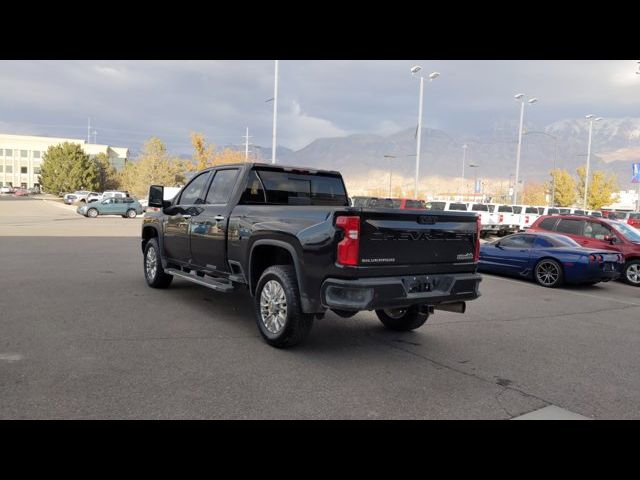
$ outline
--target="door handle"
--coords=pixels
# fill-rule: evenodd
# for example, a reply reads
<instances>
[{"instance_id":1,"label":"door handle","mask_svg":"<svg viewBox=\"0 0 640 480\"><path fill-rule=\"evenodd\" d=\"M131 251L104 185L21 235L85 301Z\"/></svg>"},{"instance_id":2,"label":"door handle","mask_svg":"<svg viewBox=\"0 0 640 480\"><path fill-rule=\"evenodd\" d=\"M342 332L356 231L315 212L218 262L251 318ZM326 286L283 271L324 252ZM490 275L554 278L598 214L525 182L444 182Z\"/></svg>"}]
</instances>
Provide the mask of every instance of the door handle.
<instances>
[{"instance_id":1,"label":"door handle","mask_svg":"<svg viewBox=\"0 0 640 480\"><path fill-rule=\"evenodd\" d=\"M214 220L218 221L222 221L226 218L224 216L220 215L216 215L214 218Z\"/></svg>"}]
</instances>

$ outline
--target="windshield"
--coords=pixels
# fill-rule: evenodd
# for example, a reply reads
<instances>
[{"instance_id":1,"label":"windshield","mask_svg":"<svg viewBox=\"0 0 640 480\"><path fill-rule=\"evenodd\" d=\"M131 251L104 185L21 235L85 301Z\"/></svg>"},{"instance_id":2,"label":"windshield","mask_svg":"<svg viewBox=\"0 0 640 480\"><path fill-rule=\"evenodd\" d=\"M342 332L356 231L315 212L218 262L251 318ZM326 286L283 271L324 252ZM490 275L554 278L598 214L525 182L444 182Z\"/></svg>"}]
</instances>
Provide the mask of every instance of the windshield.
<instances>
[{"instance_id":1,"label":"windshield","mask_svg":"<svg viewBox=\"0 0 640 480\"><path fill-rule=\"evenodd\" d=\"M621 222L614 221L610 223L621 233L622 233L627 240L640 243L640 230L633 227L628 224Z\"/></svg>"}]
</instances>

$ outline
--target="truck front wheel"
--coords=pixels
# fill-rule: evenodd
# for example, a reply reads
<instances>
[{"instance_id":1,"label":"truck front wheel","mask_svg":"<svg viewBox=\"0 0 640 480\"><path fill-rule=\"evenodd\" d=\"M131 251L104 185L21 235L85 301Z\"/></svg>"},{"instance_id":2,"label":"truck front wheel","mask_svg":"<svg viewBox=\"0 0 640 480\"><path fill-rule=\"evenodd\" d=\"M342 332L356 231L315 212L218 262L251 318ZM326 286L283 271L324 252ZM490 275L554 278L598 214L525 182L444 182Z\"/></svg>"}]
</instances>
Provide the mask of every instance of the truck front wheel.
<instances>
[{"instance_id":1,"label":"truck front wheel","mask_svg":"<svg viewBox=\"0 0 640 480\"><path fill-rule=\"evenodd\" d=\"M376 314L385 327L391 330L398 331L408 331L416 329L423 325L428 320L428 314L420 312L420 307L416 305L410 307L390 309L384 309L376 310Z\"/></svg>"},{"instance_id":2,"label":"truck front wheel","mask_svg":"<svg viewBox=\"0 0 640 480\"><path fill-rule=\"evenodd\" d=\"M261 276L257 285L254 298L254 306L256 319L260 333L269 345L280 348L291 347L298 344L304 340L310 331L315 317L311 314L305 314L301 309L299 297L299 290L294 268L289 265L276 265L266 269Z\"/></svg>"},{"instance_id":3,"label":"truck front wheel","mask_svg":"<svg viewBox=\"0 0 640 480\"><path fill-rule=\"evenodd\" d=\"M153 288L167 288L171 283L173 279L173 276L164 272L160 258L158 242L155 238L151 238L146 244L144 254L144 268L145 278L149 286Z\"/></svg>"}]
</instances>

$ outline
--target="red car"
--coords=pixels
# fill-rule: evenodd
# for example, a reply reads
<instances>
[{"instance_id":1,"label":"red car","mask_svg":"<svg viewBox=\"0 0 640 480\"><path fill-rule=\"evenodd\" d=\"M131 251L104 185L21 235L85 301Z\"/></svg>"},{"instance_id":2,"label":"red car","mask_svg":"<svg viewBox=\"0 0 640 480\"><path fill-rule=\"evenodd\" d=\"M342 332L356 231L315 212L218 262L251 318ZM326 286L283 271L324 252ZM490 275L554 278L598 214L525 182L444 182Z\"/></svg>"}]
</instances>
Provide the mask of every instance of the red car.
<instances>
[{"instance_id":1,"label":"red car","mask_svg":"<svg viewBox=\"0 0 640 480\"><path fill-rule=\"evenodd\" d=\"M14 196L28 196L29 194L28 190L23 188L18 188L13 191Z\"/></svg>"},{"instance_id":2,"label":"red car","mask_svg":"<svg viewBox=\"0 0 640 480\"><path fill-rule=\"evenodd\" d=\"M640 229L640 213L637 212L633 213L633 212L629 214L629 217L627 221L628 224L638 229Z\"/></svg>"},{"instance_id":3,"label":"red car","mask_svg":"<svg viewBox=\"0 0 640 480\"><path fill-rule=\"evenodd\" d=\"M553 216L543 216L537 219L528 231L535 232L551 232L560 233L571 238L584 247L601 250L603 249L617 251L623 254L625 261L622 278L628 284L640 287L640 232L625 222L603 218L599 218L587 216L565 215L555 215Z\"/></svg>"}]
</instances>

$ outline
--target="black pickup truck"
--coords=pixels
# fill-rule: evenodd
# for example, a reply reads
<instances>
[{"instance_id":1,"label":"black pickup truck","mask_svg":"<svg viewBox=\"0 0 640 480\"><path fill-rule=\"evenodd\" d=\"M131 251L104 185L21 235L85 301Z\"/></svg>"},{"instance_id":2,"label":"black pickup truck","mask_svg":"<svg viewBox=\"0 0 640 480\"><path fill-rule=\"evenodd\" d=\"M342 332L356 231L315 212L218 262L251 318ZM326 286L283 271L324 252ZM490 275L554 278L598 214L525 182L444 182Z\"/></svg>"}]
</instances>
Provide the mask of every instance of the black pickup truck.
<instances>
[{"instance_id":1,"label":"black pickup truck","mask_svg":"<svg viewBox=\"0 0 640 480\"><path fill-rule=\"evenodd\" d=\"M480 221L474 213L351 207L342 177L338 172L252 163L219 166L201 171L170 201L164 200L163 186L150 186L149 206L142 225L142 250L144 254L144 273L148 286L166 289L175 276L223 292L245 287L252 297L257 324L266 342L277 347L294 346L306 337L315 318L322 318L328 308L344 318L363 310L375 310L382 323L390 329L404 331L420 327L435 309L464 313L465 301L477 298L481 277L477 272Z\"/></svg>"}]
</instances>

